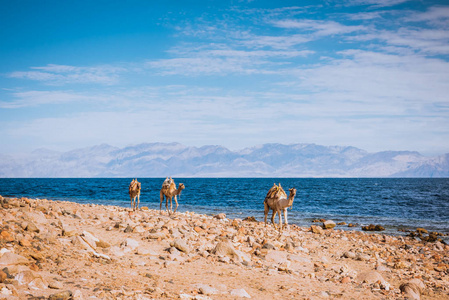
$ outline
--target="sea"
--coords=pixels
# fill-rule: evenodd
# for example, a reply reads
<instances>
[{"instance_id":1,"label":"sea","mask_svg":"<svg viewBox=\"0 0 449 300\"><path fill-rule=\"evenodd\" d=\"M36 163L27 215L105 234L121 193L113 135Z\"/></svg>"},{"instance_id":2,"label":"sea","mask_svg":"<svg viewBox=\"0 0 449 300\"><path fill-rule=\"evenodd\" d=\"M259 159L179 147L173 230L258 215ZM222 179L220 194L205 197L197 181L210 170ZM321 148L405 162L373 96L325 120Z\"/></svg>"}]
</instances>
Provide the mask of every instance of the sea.
<instances>
[{"instance_id":1,"label":"sea","mask_svg":"<svg viewBox=\"0 0 449 300\"><path fill-rule=\"evenodd\" d=\"M310 226L315 219L323 219L356 224L360 226L353 228L341 225L338 229L349 230L360 230L361 226L372 224L380 224L386 228L385 234L404 235L403 230L414 230L419 227L429 230L449 234L449 178L282 178L174 178L176 184L185 183L185 188L178 200L180 212L192 212L209 215L224 213L231 219L237 218L243 219L251 215L259 221L263 221L264 213L263 201L268 191L274 183L281 184L288 195L288 188L296 188L297 192L292 208L288 210L288 223L302 226ZM0 194L4 197L24 197L126 207L130 207L128 188L131 178L27 178L20 179L7 178L0 178ZM165 178L138 178L142 185L140 205L153 209L159 209L160 201L160 188ZM165 201L161 207L165 209Z\"/></svg>"}]
</instances>

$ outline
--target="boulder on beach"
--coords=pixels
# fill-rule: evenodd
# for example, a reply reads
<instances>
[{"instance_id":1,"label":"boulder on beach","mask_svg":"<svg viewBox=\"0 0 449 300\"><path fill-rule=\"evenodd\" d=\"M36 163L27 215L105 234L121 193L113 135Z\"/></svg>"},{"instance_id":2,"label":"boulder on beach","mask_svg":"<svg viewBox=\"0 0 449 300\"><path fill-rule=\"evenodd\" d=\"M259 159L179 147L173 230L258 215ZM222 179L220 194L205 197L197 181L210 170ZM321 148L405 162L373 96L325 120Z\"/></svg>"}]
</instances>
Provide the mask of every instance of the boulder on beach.
<instances>
[{"instance_id":1,"label":"boulder on beach","mask_svg":"<svg viewBox=\"0 0 449 300\"><path fill-rule=\"evenodd\" d=\"M384 226L371 224L367 226L362 226L362 230L367 231L383 231L386 229L383 227Z\"/></svg>"},{"instance_id":2,"label":"boulder on beach","mask_svg":"<svg viewBox=\"0 0 449 300\"><path fill-rule=\"evenodd\" d=\"M323 223L322 225L324 229L331 229L335 227L336 225L336 223L335 222L331 220L328 220L324 222Z\"/></svg>"}]
</instances>

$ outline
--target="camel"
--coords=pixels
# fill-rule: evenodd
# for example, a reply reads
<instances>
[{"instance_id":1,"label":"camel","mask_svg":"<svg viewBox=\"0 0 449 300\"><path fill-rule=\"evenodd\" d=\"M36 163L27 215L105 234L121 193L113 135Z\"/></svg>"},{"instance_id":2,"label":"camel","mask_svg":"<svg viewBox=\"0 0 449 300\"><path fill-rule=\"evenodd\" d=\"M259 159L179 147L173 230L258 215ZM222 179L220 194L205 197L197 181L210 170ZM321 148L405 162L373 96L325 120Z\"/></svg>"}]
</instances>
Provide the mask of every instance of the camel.
<instances>
[{"instance_id":1,"label":"camel","mask_svg":"<svg viewBox=\"0 0 449 300\"><path fill-rule=\"evenodd\" d=\"M279 182L279 186L274 185L268 192L265 198L264 203L264 210L265 218L264 216L265 226L267 226L267 216L270 209L274 211L273 212L271 220L276 230L276 226L274 220L277 213L279 213L279 234L283 233L282 232L282 221L281 210L284 214L284 218L286 226L288 226L287 211L288 207L292 206L296 193L296 189L294 188L289 189L289 194L288 198L280 183Z\"/></svg>"},{"instance_id":2,"label":"camel","mask_svg":"<svg viewBox=\"0 0 449 300\"><path fill-rule=\"evenodd\" d=\"M141 183L136 180L138 179L133 179L129 186L129 192L131 203L131 207L133 211L137 209L138 210L139 209L140 199ZM136 203L136 196L137 198L137 206Z\"/></svg>"},{"instance_id":3,"label":"camel","mask_svg":"<svg viewBox=\"0 0 449 300\"><path fill-rule=\"evenodd\" d=\"M160 191L160 213L162 213L162 203L164 199L164 195L165 197L166 203L166 207L168 214L175 213L178 207L177 196L181 194L182 190L186 188L185 187L183 183L178 184L180 185L176 189L176 185L173 179L170 177L171 178L166 178L164 182ZM175 201L176 206L174 212L172 209L172 200L173 196ZM168 200L170 200L170 209L169 211L168 204Z\"/></svg>"}]
</instances>

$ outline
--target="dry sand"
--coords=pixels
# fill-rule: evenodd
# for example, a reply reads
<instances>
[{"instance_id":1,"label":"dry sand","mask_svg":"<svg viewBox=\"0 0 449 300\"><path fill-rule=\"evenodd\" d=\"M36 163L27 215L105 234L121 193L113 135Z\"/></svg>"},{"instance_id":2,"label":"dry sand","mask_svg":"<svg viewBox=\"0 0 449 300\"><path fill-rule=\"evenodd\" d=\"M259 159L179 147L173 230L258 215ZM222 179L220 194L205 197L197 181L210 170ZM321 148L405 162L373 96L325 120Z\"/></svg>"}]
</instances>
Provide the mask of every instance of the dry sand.
<instances>
[{"instance_id":1,"label":"dry sand","mask_svg":"<svg viewBox=\"0 0 449 300\"><path fill-rule=\"evenodd\" d=\"M164 212L145 209L136 212L120 207L44 200L4 198L0 197L1 204L0 215L0 299L268 299L449 299L449 246L439 242L426 242L416 238L391 236L361 232L324 229L320 226L305 229L291 224L280 237L271 224L266 228L263 223L228 219L222 214L215 217L188 212L169 216Z\"/></svg>"}]
</instances>

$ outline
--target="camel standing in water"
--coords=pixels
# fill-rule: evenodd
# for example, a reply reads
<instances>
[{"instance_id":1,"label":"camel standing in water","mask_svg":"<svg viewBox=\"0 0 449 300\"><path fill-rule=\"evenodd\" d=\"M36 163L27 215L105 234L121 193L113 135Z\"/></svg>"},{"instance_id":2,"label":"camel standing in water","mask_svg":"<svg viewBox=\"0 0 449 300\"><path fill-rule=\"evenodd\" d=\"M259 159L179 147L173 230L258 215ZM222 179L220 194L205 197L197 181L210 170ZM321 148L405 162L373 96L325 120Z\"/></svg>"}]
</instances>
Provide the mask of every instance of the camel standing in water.
<instances>
[{"instance_id":1,"label":"camel standing in water","mask_svg":"<svg viewBox=\"0 0 449 300\"><path fill-rule=\"evenodd\" d=\"M162 207L162 203L164 199L164 195L165 197L166 203L166 207L168 214L175 213L178 207L177 196L181 194L182 190L186 188L185 187L183 183L178 184L180 185L176 189L176 185L173 179L170 177L171 178L166 178L164 182L160 191L160 213L162 213L161 211ZM175 201L176 206L174 212L172 209L172 200L173 196ZM170 200L170 210L168 207L168 200Z\"/></svg>"},{"instance_id":2,"label":"camel standing in water","mask_svg":"<svg viewBox=\"0 0 449 300\"><path fill-rule=\"evenodd\" d=\"M137 209L138 210L139 209L140 199L141 183L136 180L138 179L133 179L129 186L129 192L131 203L131 207L133 211ZM136 196L137 198L137 204L136 201Z\"/></svg>"},{"instance_id":3,"label":"camel standing in water","mask_svg":"<svg viewBox=\"0 0 449 300\"><path fill-rule=\"evenodd\" d=\"M296 193L296 189L294 188L289 189L290 195L289 193L288 199L286 194L280 183L277 187L275 183L274 185L268 192L265 198L264 203L264 211L265 217L264 215L265 227L267 224L267 216L270 209L274 211L273 212L271 220L276 230L276 226L274 220L277 213L279 213L279 233L282 234L282 218L281 213L283 210L285 223L288 227L287 209L292 206Z\"/></svg>"}]
</instances>

